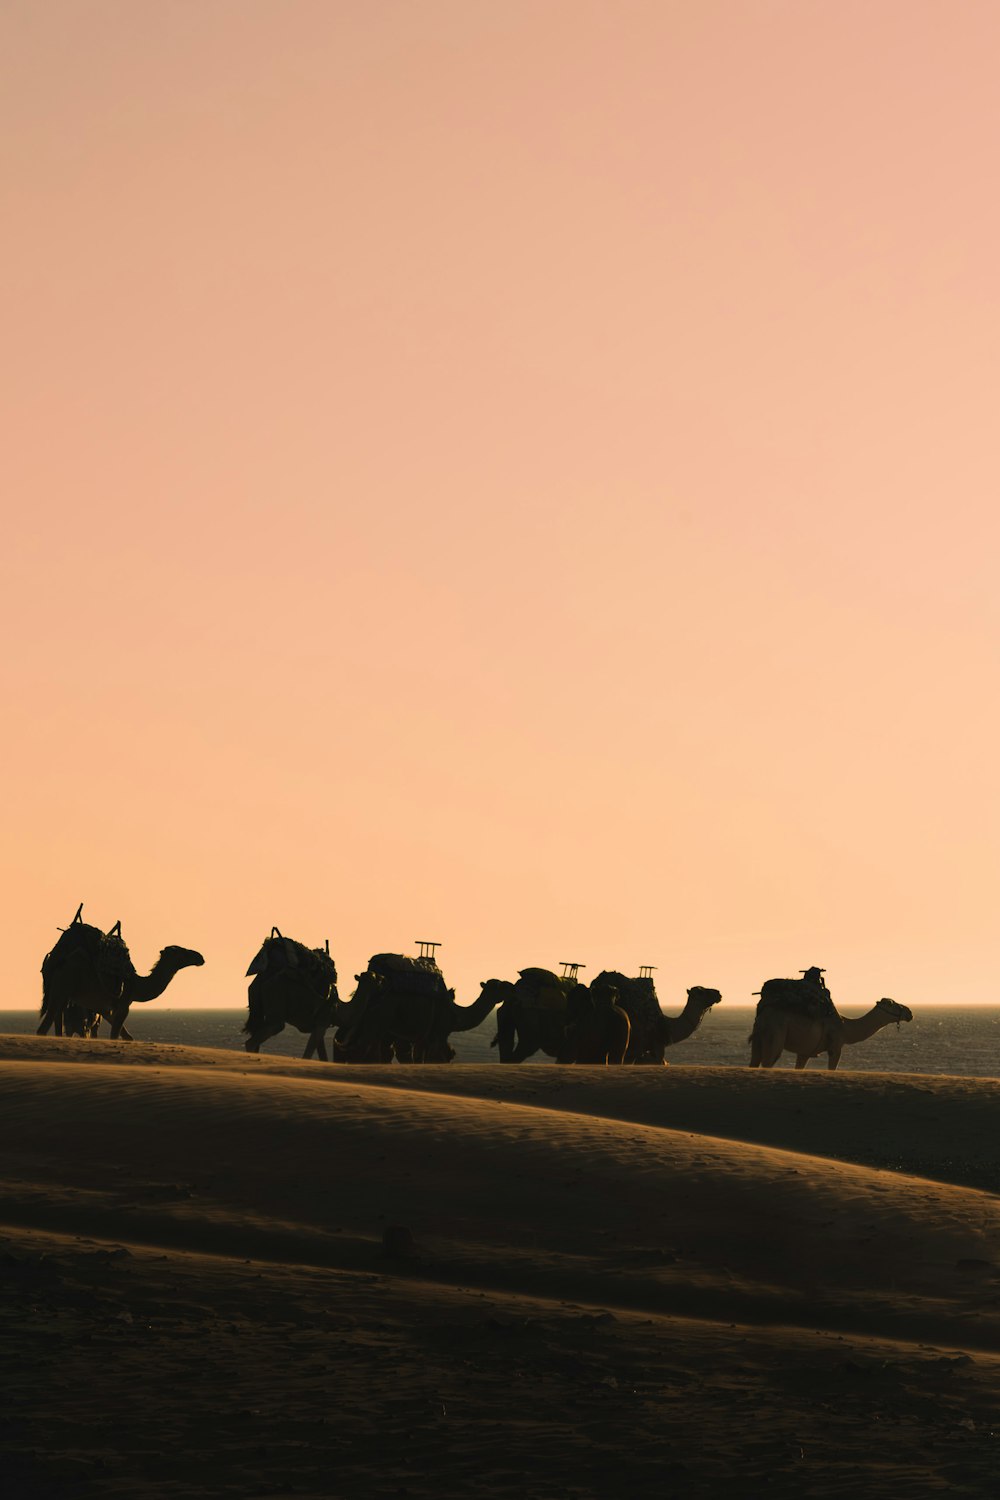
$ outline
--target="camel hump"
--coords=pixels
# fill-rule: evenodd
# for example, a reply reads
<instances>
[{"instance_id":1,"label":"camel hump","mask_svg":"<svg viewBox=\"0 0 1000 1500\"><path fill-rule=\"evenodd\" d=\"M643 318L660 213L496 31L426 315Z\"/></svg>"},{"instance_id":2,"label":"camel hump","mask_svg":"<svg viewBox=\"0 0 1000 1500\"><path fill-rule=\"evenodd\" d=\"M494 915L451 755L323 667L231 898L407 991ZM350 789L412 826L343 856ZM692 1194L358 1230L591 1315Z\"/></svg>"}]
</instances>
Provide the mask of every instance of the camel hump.
<instances>
[{"instance_id":1,"label":"camel hump","mask_svg":"<svg viewBox=\"0 0 1000 1500\"><path fill-rule=\"evenodd\" d=\"M520 1003L528 1009L565 1012L568 994L577 987L576 982L564 981L552 972L542 968L532 967L519 972L519 979L516 987Z\"/></svg>"},{"instance_id":2,"label":"camel hump","mask_svg":"<svg viewBox=\"0 0 1000 1500\"><path fill-rule=\"evenodd\" d=\"M761 987L758 1009L776 1008L794 1012L812 1019L824 1020L838 1017L830 994L823 984L804 978L799 979L779 978L767 980Z\"/></svg>"},{"instance_id":3,"label":"camel hump","mask_svg":"<svg viewBox=\"0 0 1000 1500\"><path fill-rule=\"evenodd\" d=\"M591 991L600 996L605 994L627 1013L632 1025L651 1027L659 1025L662 1015L652 976L630 977L616 971L603 971L591 982Z\"/></svg>"},{"instance_id":4,"label":"camel hump","mask_svg":"<svg viewBox=\"0 0 1000 1500\"><path fill-rule=\"evenodd\" d=\"M321 969L329 971L335 984L337 976L335 962L330 954L328 940L325 947L309 950L317 961Z\"/></svg>"},{"instance_id":5,"label":"camel hump","mask_svg":"<svg viewBox=\"0 0 1000 1500\"><path fill-rule=\"evenodd\" d=\"M374 955L369 961L367 973L380 977L400 989L406 990L414 994L447 996L447 987L442 972L432 958L414 958L407 955L384 953Z\"/></svg>"},{"instance_id":6,"label":"camel hump","mask_svg":"<svg viewBox=\"0 0 1000 1500\"><path fill-rule=\"evenodd\" d=\"M613 989L623 994L632 987L635 982L627 976L617 971L600 971L591 982L591 990L608 990Z\"/></svg>"},{"instance_id":7,"label":"camel hump","mask_svg":"<svg viewBox=\"0 0 1000 1500\"><path fill-rule=\"evenodd\" d=\"M43 961L42 975L51 973L68 963L75 963L82 959L92 963L98 971L118 978L132 971L129 950L119 934L106 934L100 929L75 918L71 926L62 931L59 938Z\"/></svg>"},{"instance_id":8,"label":"camel hump","mask_svg":"<svg viewBox=\"0 0 1000 1500\"><path fill-rule=\"evenodd\" d=\"M326 992L337 981L335 962L323 949L310 949L298 941L279 934L266 939L252 961L247 971L248 976L267 974L272 978L284 973L294 976L312 988Z\"/></svg>"},{"instance_id":9,"label":"camel hump","mask_svg":"<svg viewBox=\"0 0 1000 1500\"><path fill-rule=\"evenodd\" d=\"M261 974L266 971L279 972L289 965L288 944L295 941L284 939L279 933L276 937L277 929L272 928L271 936L264 941L252 960L247 972L248 976Z\"/></svg>"},{"instance_id":10,"label":"camel hump","mask_svg":"<svg viewBox=\"0 0 1000 1500\"><path fill-rule=\"evenodd\" d=\"M42 974L55 970L65 963L75 960L79 957L96 958L103 944L105 936L101 930L89 924L83 923L78 912L71 925L62 931L52 948L45 956L42 966Z\"/></svg>"},{"instance_id":11,"label":"camel hump","mask_svg":"<svg viewBox=\"0 0 1000 1500\"><path fill-rule=\"evenodd\" d=\"M518 972L521 980L530 985L561 987L559 978L554 972L538 967L529 967Z\"/></svg>"},{"instance_id":12,"label":"camel hump","mask_svg":"<svg viewBox=\"0 0 1000 1500\"><path fill-rule=\"evenodd\" d=\"M601 971L591 983L591 989L615 989L621 999L651 1002L659 1009L654 981L651 975L629 976L617 971Z\"/></svg>"}]
</instances>

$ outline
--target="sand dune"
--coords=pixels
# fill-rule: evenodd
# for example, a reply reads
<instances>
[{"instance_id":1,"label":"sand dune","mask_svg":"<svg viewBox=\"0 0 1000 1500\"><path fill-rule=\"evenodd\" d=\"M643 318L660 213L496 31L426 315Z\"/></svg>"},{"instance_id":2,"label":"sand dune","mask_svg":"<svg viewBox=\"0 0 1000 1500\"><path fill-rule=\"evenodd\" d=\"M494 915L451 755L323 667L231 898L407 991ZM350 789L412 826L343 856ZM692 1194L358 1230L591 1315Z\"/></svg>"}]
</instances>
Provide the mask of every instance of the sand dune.
<instances>
[{"instance_id":1,"label":"sand dune","mask_svg":"<svg viewBox=\"0 0 1000 1500\"><path fill-rule=\"evenodd\" d=\"M5 1037L0 1044L7 1327L20 1344L28 1394L15 1418L13 1447L31 1495L90 1484L102 1493L159 1493L172 1474L187 1495L236 1492L247 1483L247 1442L261 1449L253 1493L585 1494L670 1492L707 1493L738 1479L741 1494L843 1494L878 1454L871 1493L928 1493L986 1482L1000 1363L1000 1204L967 1182L989 1166L975 1134L997 1091L979 1080L763 1075L728 1070L352 1069L171 1047ZM126 1403L136 1448L121 1447L112 1414L118 1399ZM42 1395L58 1407L59 1443L46 1443ZM874 1140L909 1172L868 1166ZM331 1489L324 1465L351 1475L351 1485ZM911 1170L926 1159L937 1180Z\"/></svg>"}]
</instances>

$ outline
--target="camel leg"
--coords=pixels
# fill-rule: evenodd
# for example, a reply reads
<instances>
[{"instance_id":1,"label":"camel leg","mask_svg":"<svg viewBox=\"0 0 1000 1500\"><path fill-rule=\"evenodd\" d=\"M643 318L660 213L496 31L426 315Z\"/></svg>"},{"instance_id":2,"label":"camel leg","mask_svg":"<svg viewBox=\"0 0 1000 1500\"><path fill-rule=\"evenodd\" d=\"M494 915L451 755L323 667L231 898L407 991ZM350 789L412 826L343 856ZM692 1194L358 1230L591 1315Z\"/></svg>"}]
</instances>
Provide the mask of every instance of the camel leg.
<instances>
[{"instance_id":1,"label":"camel leg","mask_svg":"<svg viewBox=\"0 0 1000 1500\"><path fill-rule=\"evenodd\" d=\"M832 1047L828 1052L828 1070L833 1071L837 1069L841 1054L841 1049L834 1050Z\"/></svg>"},{"instance_id":2,"label":"camel leg","mask_svg":"<svg viewBox=\"0 0 1000 1500\"><path fill-rule=\"evenodd\" d=\"M63 1036L63 1011L60 1007L49 1010L43 1010L40 1024L37 1030L36 1035L47 1035L50 1029L54 1029L54 1035Z\"/></svg>"},{"instance_id":3,"label":"camel leg","mask_svg":"<svg viewBox=\"0 0 1000 1500\"><path fill-rule=\"evenodd\" d=\"M381 1038L365 1035L356 1031L345 1040L338 1040L337 1044L340 1050L342 1061L353 1064L369 1064L392 1060L391 1043L386 1044ZM383 1054L387 1044L389 1048L389 1057L385 1058Z\"/></svg>"},{"instance_id":4,"label":"camel leg","mask_svg":"<svg viewBox=\"0 0 1000 1500\"><path fill-rule=\"evenodd\" d=\"M492 1045L497 1045L499 1052L499 1059L501 1063L511 1062L515 1044L516 1029L513 1011L508 1011L506 1002L499 1007L496 1013L497 1034Z\"/></svg>"},{"instance_id":5,"label":"camel leg","mask_svg":"<svg viewBox=\"0 0 1000 1500\"><path fill-rule=\"evenodd\" d=\"M509 1059L513 1063L521 1063L541 1049L546 1051L550 1057L555 1057L560 1047L551 1048L544 1045L545 1039L535 1018L529 1014L527 1018L522 1017L517 1020L511 1030L510 1040L512 1044ZM560 1042L565 1040L560 1036Z\"/></svg>"},{"instance_id":6,"label":"camel leg","mask_svg":"<svg viewBox=\"0 0 1000 1500\"><path fill-rule=\"evenodd\" d=\"M411 1063L424 1063L428 1060L426 1054L426 1037L416 1037L406 1043L407 1061ZM397 1043L397 1056L399 1056L399 1047Z\"/></svg>"},{"instance_id":7,"label":"camel leg","mask_svg":"<svg viewBox=\"0 0 1000 1500\"><path fill-rule=\"evenodd\" d=\"M357 1037L343 1038L335 1031L332 1040L332 1062L344 1065L358 1064L370 1060L359 1043Z\"/></svg>"},{"instance_id":8,"label":"camel leg","mask_svg":"<svg viewBox=\"0 0 1000 1500\"><path fill-rule=\"evenodd\" d=\"M809 1059L809 1054L800 1055L796 1055L795 1066L794 1064L796 1070L801 1070L805 1068Z\"/></svg>"},{"instance_id":9,"label":"camel leg","mask_svg":"<svg viewBox=\"0 0 1000 1500\"><path fill-rule=\"evenodd\" d=\"M779 1033L773 1032L758 1038L755 1044L759 1051L759 1066L769 1069L774 1067L778 1063L785 1048L786 1033L783 1031Z\"/></svg>"},{"instance_id":10,"label":"camel leg","mask_svg":"<svg viewBox=\"0 0 1000 1500\"><path fill-rule=\"evenodd\" d=\"M246 1051L252 1053L259 1053L262 1043L279 1034L284 1028L284 1022L272 1023L264 1023L260 1029L248 1036L245 1046Z\"/></svg>"},{"instance_id":11,"label":"camel leg","mask_svg":"<svg viewBox=\"0 0 1000 1500\"><path fill-rule=\"evenodd\" d=\"M310 1035L303 1055L306 1060L315 1054L319 1060L326 1062L328 1058L322 1031Z\"/></svg>"},{"instance_id":12,"label":"camel leg","mask_svg":"<svg viewBox=\"0 0 1000 1500\"><path fill-rule=\"evenodd\" d=\"M751 1050L751 1056L749 1066L752 1068L759 1068L761 1064L762 1049L760 1041L756 1033L752 1033L750 1038Z\"/></svg>"}]
</instances>

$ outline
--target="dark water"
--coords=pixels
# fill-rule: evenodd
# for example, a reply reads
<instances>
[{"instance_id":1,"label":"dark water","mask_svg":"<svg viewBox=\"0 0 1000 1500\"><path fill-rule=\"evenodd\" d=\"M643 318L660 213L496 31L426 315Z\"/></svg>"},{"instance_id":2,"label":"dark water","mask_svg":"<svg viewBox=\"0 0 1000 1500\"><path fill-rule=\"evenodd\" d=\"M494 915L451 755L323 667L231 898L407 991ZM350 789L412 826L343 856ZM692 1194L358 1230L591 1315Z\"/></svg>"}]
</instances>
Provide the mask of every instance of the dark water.
<instances>
[{"instance_id":1,"label":"dark water","mask_svg":"<svg viewBox=\"0 0 1000 1500\"><path fill-rule=\"evenodd\" d=\"M889 1027L863 1043L845 1049L840 1069L957 1074L985 1077L1000 1077L1000 1006L925 1006L915 1010L912 1023ZM174 1009L153 1005L132 1008L128 1024L136 1039L229 1049L242 1049L240 1029L247 1013L242 1009ZM752 1024L753 1008L723 1005L712 1011L692 1038L667 1052L672 1063L745 1066L750 1058L747 1040ZM498 1053L489 1044L496 1030L492 1017L475 1031L451 1037L460 1062L496 1062ZM300 1034L289 1029L265 1045L265 1053L300 1057L306 1040ZM18 1034L34 1032L38 1015L23 1011L0 1011L0 1031ZM826 1066L822 1059L810 1063L811 1068Z\"/></svg>"}]
</instances>

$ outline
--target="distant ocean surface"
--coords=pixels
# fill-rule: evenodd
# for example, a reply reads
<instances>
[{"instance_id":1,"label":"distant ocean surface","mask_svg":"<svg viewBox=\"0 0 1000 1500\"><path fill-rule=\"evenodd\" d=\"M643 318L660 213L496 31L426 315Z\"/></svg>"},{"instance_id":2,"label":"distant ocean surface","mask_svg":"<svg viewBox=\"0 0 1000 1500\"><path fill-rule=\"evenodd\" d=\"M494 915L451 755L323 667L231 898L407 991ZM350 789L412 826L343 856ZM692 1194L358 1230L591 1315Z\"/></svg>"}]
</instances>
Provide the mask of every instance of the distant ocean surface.
<instances>
[{"instance_id":1,"label":"distant ocean surface","mask_svg":"<svg viewBox=\"0 0 1000 1500\"><path fill-rule=\"evenodd\" d=\"M1000 1006L926 1006L915 1009L912 1023L886 1028L867 1041L845 1048L840 1069L1000 1077ZM223 1049L242 1050L241 1028L247 1012L243 1009L173 1009L154 1004L133 1007L127 1025L138 1043L144 1040ZM753 1008L722 1003L689 1040L668 1050L668 1059L677 1064L746 1066L749 1060L748 1038L753 1018ZM497 1052L489 1046L496 1027L492 1016L475 1031L451 1037L459 1062L474 1063L497 1062ZM30 1035L39 1024L36 1011L0 1011L0 1032ZM288 1028L261 1049L269 1055L302 1056L306 1038ZM825 1058L810 1062L811 1069L825 1067ZM790 1055L778 1066L793 1066ZM533 1061L551 1061L540 1054Z\"/></svg>"}]
</instances>

